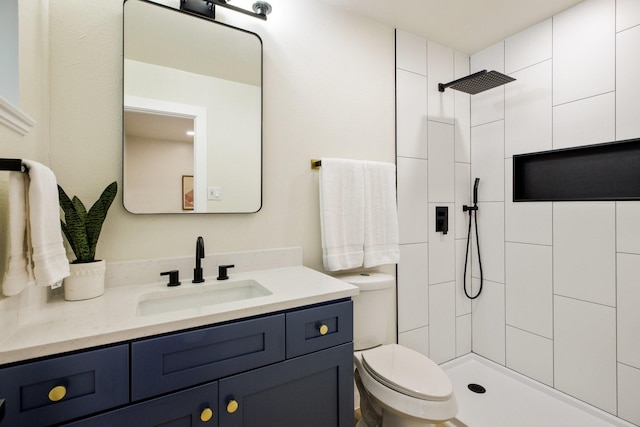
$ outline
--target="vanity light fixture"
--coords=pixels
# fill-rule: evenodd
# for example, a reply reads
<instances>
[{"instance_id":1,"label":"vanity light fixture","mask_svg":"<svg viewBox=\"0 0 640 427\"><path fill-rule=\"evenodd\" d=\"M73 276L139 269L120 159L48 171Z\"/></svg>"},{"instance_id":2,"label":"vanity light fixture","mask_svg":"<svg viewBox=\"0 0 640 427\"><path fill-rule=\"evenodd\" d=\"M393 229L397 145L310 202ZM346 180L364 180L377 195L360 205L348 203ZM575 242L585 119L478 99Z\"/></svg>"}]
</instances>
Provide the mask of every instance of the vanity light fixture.
<instances>
[{"instance_id":1,"label":"vanity light fixture","mask_svg":"<svg viewBox=\"0 0 640 427\"><path fill-rule=\"evenodd\" d=\"M266 20L268 14L272 11L272 7L268 2L258 0L252 5L253 12L233 5L229 4L229 0L180 0L180 10L182 10L215 19L215 6L218 6L248 15L259 19Z\"/></svg>"}]
</instances>

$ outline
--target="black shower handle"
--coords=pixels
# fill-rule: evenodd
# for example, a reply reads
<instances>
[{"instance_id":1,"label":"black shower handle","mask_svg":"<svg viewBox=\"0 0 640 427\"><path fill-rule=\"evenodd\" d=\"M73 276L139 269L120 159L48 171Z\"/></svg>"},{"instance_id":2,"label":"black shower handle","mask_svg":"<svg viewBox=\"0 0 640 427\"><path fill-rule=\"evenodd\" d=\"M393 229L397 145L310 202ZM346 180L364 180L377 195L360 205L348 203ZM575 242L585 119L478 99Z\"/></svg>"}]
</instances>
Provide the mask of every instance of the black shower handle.
<instances>
[{"instance_id":1,"label":"black shower handle","mask_svg":"<svg viewBox=\"0 0 640 427\"><path fill-rule=\"evenodd\" d=\"M478 192L479 178L475 178L474 188L473 193L473 204L476 205L477 205L478 197Z\"/></svg>"}]
</instances>

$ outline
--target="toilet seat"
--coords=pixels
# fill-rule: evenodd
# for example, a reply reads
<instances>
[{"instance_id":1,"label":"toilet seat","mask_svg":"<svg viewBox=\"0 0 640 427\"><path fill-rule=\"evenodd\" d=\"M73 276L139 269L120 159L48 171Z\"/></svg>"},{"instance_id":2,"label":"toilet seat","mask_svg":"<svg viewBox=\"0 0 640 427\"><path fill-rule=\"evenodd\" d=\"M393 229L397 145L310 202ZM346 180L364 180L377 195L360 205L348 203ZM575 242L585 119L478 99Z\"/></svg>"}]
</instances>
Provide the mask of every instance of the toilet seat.
<instances>
[{"instance_id":1,"label":"toilet seat","mask_svg":"<svg viewBox=\"0 0 640 427\"><path fill-rule=\"evenodd\" d=\"M424 400L433 401L444 401L452 398L453 387L448 377L442 369L430 359L415 351L396 344L390 344L362 352L362 365L372 377L389 388L405 395Z\"/></svg>"}]
</instances>

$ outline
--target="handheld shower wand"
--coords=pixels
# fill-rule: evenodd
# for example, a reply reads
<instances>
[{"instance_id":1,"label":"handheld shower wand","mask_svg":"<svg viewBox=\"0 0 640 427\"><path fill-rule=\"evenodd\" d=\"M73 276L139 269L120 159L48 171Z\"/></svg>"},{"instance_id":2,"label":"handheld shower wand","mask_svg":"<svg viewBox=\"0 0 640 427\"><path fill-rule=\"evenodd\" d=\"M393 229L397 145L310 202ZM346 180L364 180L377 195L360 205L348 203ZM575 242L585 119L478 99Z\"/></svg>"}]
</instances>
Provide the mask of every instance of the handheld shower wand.
<instances>
[{"instance_id":1,"label":"handheld shower wand","mask_svg":"<svg viewBox=\"0 0 640 427\"><path fill-rule=\"evenodd\" d=\"M478 200L478 187L480 178L475 178L473 193L473 206L463 205L463 212L469 212L469 224L467 242L465 257L465 261L463 277L463 286L465 294L469 299L476 299L481 294L483 285L483 276L478 233L477 214L478 208L477 204ZM471 237L472 217L475 211L475 225L477 249L477 253L480 276L480 285L477 294L473 296L467 291L466 280L466 276L469 252L470 242Z\"/></svg>"}]
</instances>

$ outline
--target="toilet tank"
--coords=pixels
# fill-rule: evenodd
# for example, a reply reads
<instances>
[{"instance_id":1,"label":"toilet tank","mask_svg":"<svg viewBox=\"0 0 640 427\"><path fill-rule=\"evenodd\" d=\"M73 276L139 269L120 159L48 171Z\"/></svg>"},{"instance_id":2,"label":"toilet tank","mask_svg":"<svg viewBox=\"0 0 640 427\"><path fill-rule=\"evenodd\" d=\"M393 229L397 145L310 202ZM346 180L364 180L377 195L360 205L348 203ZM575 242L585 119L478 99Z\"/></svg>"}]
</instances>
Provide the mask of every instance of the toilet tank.
<instances>
[{"instance_id":1,"label":"toilet tank","mask_svg":"<svg viewBox=\"0 0 640 427\"><path fill-rule=\"evenodd\" d=\"M358 287L360 293L353 297L354 321L354 350L362 350L383 344L386 340L389 318L394 305L393 296L394 276L382 273L352 273L335 276L339 279Z\"/></svg>"}]
</instances>

